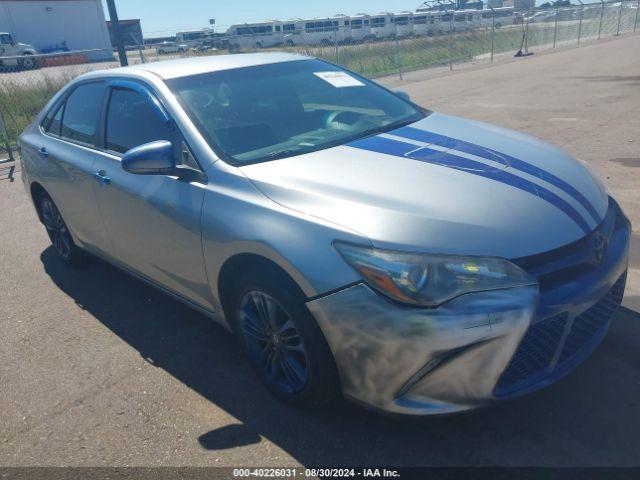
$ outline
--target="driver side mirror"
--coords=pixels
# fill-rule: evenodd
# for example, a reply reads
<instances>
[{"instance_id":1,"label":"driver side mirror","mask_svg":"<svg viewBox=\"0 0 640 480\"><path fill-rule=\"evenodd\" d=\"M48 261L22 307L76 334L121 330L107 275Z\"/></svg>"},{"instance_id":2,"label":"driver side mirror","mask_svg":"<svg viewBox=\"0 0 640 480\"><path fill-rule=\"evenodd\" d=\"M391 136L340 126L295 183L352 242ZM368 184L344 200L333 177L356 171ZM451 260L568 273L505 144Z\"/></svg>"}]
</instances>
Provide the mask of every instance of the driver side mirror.
<instances>
[{"instance_id":1,"label":"driver side mirror","mask_svg":"<svg viewBox=\"0 0 640 480\"><path fill-rule=\"evenodd\" d=\"M132 148L124 153L121 162L122 169L132 174L147 175L164 175L175 176L181 179L189 182L194 181L206 183L207 179L206 175L201 171L186 165L177 165L175 160L173 144L166 140L160 140L151 142Z\"/></svg>"},{"instance_id":2,"label":"driver side mirror","mask_svg":"<svg viewBox=\"0 0 640 480\"><path fill-rule=\"evenodd\" d=\"M161 140L144 144L133 148L125 152L121 162L122 169L132 174L151 175L176 175L176 166L173 147L170 141Z\"/></svg>"},{"instance_id":3,"label":"driver side mirror","mask_svg":"<svg viewBox=\"0 0 640 480\"><path fill-rule=\"evenodd\" d=\"M411 101L410 96L407 92L401 90L397 90L393 92L395 93L394 94L400 98L407 101Z\"/></svg>"}]
</instances>

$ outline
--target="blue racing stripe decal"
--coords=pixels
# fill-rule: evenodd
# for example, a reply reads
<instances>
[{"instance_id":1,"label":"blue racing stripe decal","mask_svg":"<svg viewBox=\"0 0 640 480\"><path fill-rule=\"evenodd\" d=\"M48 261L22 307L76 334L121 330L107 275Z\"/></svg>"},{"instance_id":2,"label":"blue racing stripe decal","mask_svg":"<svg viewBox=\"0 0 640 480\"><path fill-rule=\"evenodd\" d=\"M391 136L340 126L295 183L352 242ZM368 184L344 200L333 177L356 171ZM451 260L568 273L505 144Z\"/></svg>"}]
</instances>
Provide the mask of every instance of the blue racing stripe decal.
<instances>
[{"instance_id":1,"label":"blue racing stripe decal","mask_svg":"<svg viewBox=\"0 0 640 480\"><path fill-rule=\"evenodd\" d=\"M553 185L562 190L580 203L595 221L599 224L602 219L596 210L588 200L574 187L560 178L536 166L514 157L495 150L450 137L412 127L403 127L387 133L394 135L457 150L500 163L509 165L516 170L535 176Z\"/></svg>"},{"instance_id":2,"label":"blue racing stripe decal","mask_svg":"<svg viewBox=\"0 0 640 480\"><path fill-rule=\"evenodd\" d=\"M544 200L562 211L574 221L586 234L592 230L582 216L567 202L557 195L543 187L503 170L498 170L479 162L451 154L383 137L373 136L350 143L345 146L417 160L463 171L502 183L524 191Z\"/></svg>"}]
</instances>

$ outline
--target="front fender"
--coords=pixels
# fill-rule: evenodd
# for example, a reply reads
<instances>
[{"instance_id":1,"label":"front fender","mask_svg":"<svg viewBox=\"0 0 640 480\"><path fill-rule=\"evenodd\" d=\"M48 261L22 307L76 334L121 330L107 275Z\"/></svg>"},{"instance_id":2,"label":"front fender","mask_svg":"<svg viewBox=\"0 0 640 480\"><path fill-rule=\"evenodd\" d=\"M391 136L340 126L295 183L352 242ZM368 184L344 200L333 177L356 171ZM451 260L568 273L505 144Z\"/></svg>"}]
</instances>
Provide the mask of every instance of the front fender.
<instances>
[{"instance_id":1,"label":"front fender","mask_svg":"<svg viewBox=\"0 0 640 480\"><path fill-rule=\"evenodd\" d=\"M307 297L311 298L359 281L359 276L340 256L331 244L336 240L370 244L367 239L342 227L324 221L283 207L270 200L257 190L250 181L236 169L217 162L222 168L211 169L208 173L211 180L204 197L201 222L202 230L203 254L212 295L217 307L221 305L219 292L218 275L227 260L238 254L256 254L274 262L289 274Z\"/></svg>"}]
</instances>

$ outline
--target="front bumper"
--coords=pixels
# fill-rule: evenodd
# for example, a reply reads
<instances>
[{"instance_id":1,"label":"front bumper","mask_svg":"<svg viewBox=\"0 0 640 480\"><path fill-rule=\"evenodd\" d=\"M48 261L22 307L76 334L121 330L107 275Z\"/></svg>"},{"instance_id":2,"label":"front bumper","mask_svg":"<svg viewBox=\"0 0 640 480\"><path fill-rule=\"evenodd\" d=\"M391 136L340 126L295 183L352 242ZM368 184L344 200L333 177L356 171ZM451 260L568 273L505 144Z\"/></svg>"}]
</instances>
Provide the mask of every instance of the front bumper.
<instances>
[{"instance_id":1,"label":"front bumper","mask_svg":"<svg viewBox=\"0 0 640 480\"><path fill-rule=\"evenodd\" d=\"M630 225L622 216L611 235L607 251L599 264L580 276L541 292L537 286L507 289L463 295L435 309L418 308L396 304L384 298L362 283L307 303L325 336L336 361L345 397L374 408L394 413L419 415L449 413L470 409L537 390L568 374L591 353L605 336L612 313L621 301L628 260Z\"/></svg>"}]
</instances>

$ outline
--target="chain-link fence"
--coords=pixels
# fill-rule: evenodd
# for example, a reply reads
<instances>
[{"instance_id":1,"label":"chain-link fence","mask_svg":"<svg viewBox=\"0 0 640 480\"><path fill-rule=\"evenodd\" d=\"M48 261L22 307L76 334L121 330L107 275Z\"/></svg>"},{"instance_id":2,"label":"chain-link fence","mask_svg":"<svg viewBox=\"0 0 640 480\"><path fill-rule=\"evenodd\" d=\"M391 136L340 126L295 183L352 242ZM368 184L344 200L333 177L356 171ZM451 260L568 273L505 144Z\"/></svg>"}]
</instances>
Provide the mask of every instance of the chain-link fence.
<instances>
[{"instance_id":1,"label":"chain-link fence","mask_svg":"<svg viewBox=\"0 0 640 480\"><path fill-rule=\"evenodd\" d=\"M503 57L577 45L584 42L636 31L639 23L640 0L626 0L617 2L603 2L562 7L538 8L521 13L508 8L477 10L436 10L402 15L380 14L309 20L296 20L229 27L227 34L204 39L197 43L164 42L126 51L129 64L182 57L281 50L304 54L328 60L371 78L398 75L401 79L407 72L426 69L454 69L468 65L494 62ZM96 69L112 68L119 65L111 51L107 52L111 62L91 62L92 58L105 57L105 52L83 51L79 52L61 52L43 55L0 56L0 109L6 128L8 144L14 145L17 137L55 92L79 74ZM7 157L6 147L0 130L0 159Z\"/></svg>"}]
</instances>

